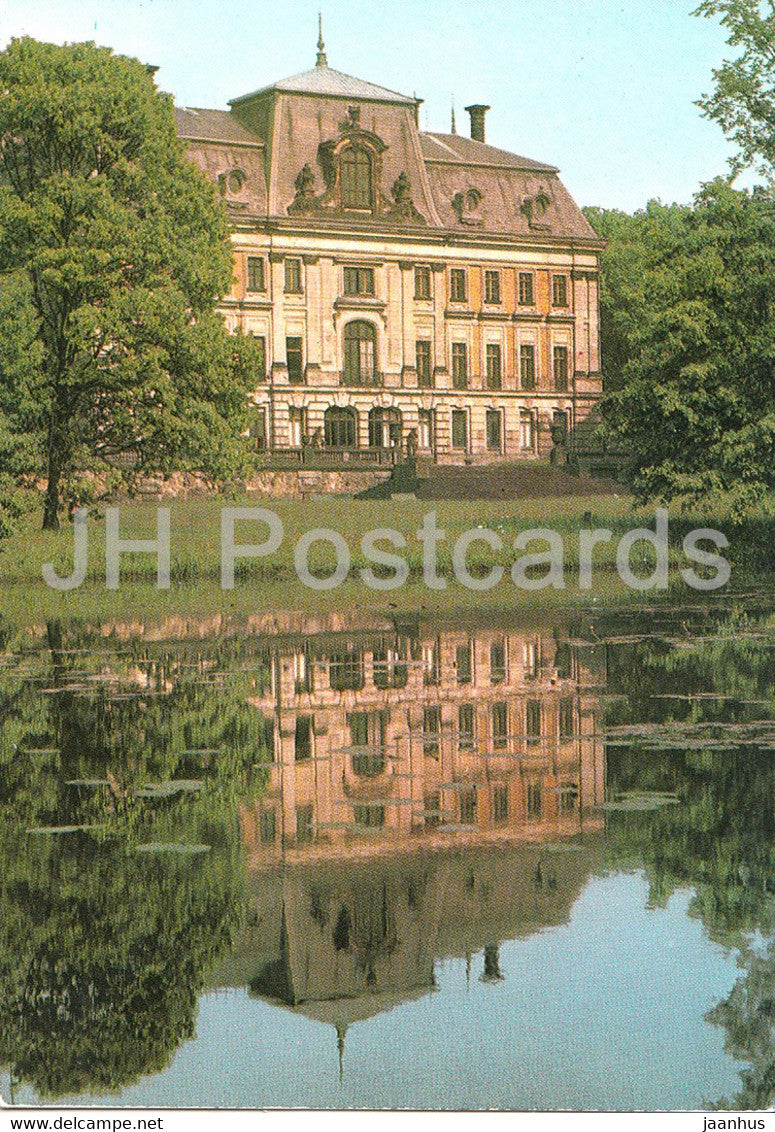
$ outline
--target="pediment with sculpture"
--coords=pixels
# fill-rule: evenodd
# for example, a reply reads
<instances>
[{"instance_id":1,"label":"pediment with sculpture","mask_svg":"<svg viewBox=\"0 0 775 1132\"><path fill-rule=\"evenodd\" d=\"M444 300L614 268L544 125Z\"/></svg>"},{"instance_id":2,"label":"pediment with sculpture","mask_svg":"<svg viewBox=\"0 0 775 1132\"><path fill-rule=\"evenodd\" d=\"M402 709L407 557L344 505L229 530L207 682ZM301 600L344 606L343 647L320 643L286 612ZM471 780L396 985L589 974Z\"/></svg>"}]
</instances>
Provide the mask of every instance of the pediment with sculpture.
<instances>
[{"instance_id":1,"label":"pediment with sculpture","mask_svg":"<svg viewBox=\"0 0 775 1132\"><path fill-rule=\"evenodd\" d=\"M413 203L411 181L403 170L393 183L389 197L383 189L383 155L389 146L376 134L360 125L360 106L349 106L346 119L339 124L339 135L320 144L317 153L317 162L323 182L322 191L318 192L316 174L309 162L305 164L295 179L295 196L287 211L291 216L341 215L379 218L388 222L423 225L427 222Z\"/></svg>"}]
</instances>

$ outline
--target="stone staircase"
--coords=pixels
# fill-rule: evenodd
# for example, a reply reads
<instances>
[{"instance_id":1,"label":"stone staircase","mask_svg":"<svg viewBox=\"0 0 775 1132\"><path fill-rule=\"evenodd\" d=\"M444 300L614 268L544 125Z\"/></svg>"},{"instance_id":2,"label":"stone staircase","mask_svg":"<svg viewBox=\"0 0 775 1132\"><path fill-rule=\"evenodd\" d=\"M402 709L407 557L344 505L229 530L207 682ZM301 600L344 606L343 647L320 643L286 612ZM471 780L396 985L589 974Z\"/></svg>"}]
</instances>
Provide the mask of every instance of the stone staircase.
<instances>
[{"instance_id":1,"label":"stone staircase","mask_svg":"<svg viewBox=\"0 0 775 1132\"><path fill-rule=\"evenodd\" d=\"M573 474L566 469L527 462L493 464L473 466L442 466L421 462L417 470L407 461L396 466L390 479L362 494L359 498L389 498L394 494L414 493L420 500L493 500L531 498L558 498L574 496L626 494L626 487L612 479Z\"/></svg>"}]
</instances>

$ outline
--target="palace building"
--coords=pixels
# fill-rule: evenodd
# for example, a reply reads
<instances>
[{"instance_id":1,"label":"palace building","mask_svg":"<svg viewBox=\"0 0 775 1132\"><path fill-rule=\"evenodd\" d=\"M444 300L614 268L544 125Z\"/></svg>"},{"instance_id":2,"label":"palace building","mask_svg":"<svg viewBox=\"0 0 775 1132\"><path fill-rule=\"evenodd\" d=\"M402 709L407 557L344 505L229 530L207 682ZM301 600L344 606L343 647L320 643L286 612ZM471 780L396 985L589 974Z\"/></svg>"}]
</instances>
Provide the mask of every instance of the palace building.
<instances>
[{"instance_id":1,"label":"palace building","mask_svg":"<svg viewBox=\"0 0 775 1132\"><path fill-rule=\"evenodd\" d=\"M218 183L231 220L235 262L234 288L221 304L229 326L257 337L263 358L251 434L268 459L305 462L314 453L347 462L389 464L401 451L449 464L541 457L561 445L590 413L601 395L597 274L602 243L559 179L557 168L488 145L485 140L486 105L470 105L470 137L419 130L419 100L329 68L321 34L315 68L230 101L230 110L178 109L178 128L193 160Z\"/></svg>"}]
</instances>

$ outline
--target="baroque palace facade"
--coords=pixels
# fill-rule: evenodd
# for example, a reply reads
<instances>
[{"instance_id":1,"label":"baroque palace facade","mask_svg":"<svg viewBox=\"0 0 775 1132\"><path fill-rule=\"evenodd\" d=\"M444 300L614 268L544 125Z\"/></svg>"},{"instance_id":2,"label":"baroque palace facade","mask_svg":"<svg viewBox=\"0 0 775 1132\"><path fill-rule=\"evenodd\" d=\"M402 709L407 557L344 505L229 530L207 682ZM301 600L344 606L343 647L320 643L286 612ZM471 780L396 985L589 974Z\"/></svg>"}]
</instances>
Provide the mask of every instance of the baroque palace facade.
<instances>
[{"instance_id":1,"label":"baroque palace facade","mask_svg":"<svg viewBox=\"0 0 775 1132\"><path fill-rule=\"evenodd\" d=\"M178 109L178 129L193 160L218 183L231 220L235 262L234 288L221 304L229 327L256 336L264 354L251 431L257 448L303 462L314 451L353 461L389 462L401 451L449 464L529 458L547 454L588 417L601 393L597 272L602 244L558 178L558 169L485 144L485 105L470 106L471 136L422 132L418 125L420 101L330 69L321 39L315 68L231 101L230 110Z\"/></svg>"}]
</instances>

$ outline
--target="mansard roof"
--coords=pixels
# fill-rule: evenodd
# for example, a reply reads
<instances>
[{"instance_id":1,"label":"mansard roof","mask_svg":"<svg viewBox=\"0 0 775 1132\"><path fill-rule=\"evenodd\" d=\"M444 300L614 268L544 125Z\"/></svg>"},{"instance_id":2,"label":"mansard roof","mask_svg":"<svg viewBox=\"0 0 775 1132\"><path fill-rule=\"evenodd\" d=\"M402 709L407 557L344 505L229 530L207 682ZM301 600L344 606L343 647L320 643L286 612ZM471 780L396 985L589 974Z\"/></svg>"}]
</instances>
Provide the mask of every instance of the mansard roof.
<instances>
[{"instance_id":1,"label":"mansard roof","mask_svg":"<svg viewBox=\"0 0 775 1132\"><path fill-rule=\"evenodd\" d=\"M463 165L528 170L555 174L559 172L558 168L506 151L458 134L428 133L421 132L420 139L422 154L426 163Z\"/></svg>"},{"instance_id":2,"label":"mansard roof","mask_svg":"<svg viewBox=\"0 0 775 1132\"><path fill-rule=\"evenodd\" d=\"M598 237L560 180L556 166L527 158L461 135L419 131L417 120L419 100L345 74L320 61L316 67L230 101L230 111L182 108L177 111L178 133L189 142L189 154L210 177L220 181L230 213L235 220L273 219L293 224L371 229L382 227L413 227L457 233L471 238L504 237L598 242ZM369 216L345 210L337 202L331 156L338 147L359 142L375 148L375 207ZM239 170L238 192L231 192L229 170Z\"/></svg>"},{"instance_id":3,"label":"mansard roof","mask_svg":"<svg viewBox=\"0 0 775 1132\"><path fill-rule=\"evenodd\" d=\"M175 109L178 136L184 139L231 143L263 147L263 142L252 132L244 127L237 117L229 111L183 107Z\"/></svg>"},{"instance_id":4,"label":"mansard roof","mask_svg":"<svg viewBox=\"0 0 775 1132\"><path fill-rule=\"evenodd\" d=\"M419 100L371 83L320 64L311 69L291 77L276 82L249 94L230 100L229 105L233 106L272 91L276 91L402 104L403 105L415 105Z\"/></svg>"}]
</instances>

